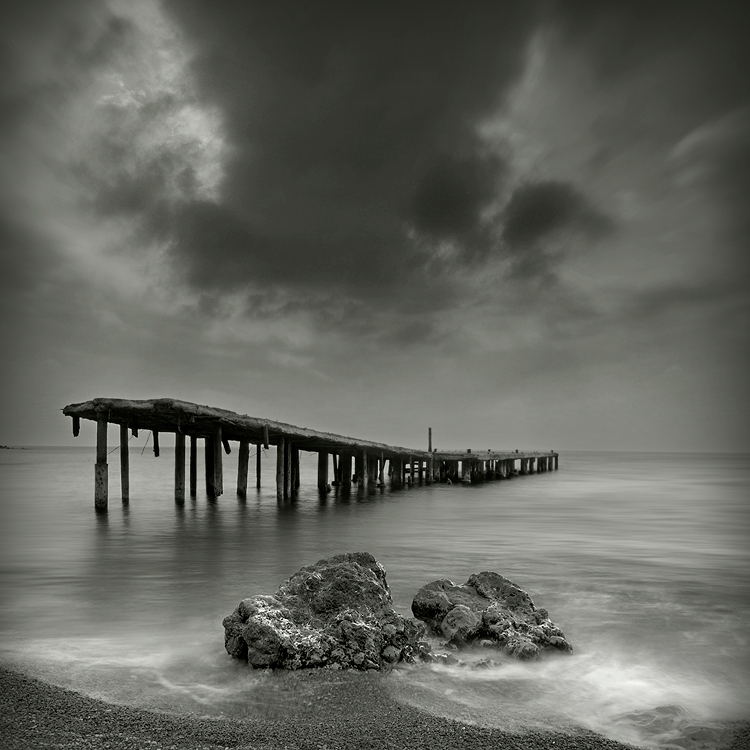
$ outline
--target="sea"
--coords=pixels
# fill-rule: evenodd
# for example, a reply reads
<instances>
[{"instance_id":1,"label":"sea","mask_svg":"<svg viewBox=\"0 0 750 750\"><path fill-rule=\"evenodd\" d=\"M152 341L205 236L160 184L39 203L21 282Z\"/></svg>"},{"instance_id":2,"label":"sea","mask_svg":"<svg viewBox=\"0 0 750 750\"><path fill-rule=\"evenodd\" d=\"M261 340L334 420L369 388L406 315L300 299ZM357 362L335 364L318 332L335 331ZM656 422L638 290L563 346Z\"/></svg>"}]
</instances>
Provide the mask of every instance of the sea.
<instances>
[{"instance_id":1,"label":"sea","mask_svg":"<svg viewBox=\"0 0 750 750\"><path fill-rule=\"evenodd\" d=\"M475 485L439 484L320 493L316 487L316 455L301 453L301 488L294 499L276 500L274 448L262 454L262 487L255 490L253 460L247 497L235 495L236 451L224 458L225 493L214 501L202 487L181 506L174 503L172 458L167 447L157 459L143 440L130 442L130 503L121 504L118 449L109 455L110 495L107 515L93 512L94 448L86 447L0 449L0 663L52 683L113 703L202 716L279 717L314 703L315 681L247 667L224 651L222 621L244 597L270 593L302 566L341 552L369 551L384 565L396 610L407 617L416 590L439 577L463 584L473 572L496 571L525 589L563 631L575 653L533 662L518 662L484 650L456 652L457 664L412 664L377 676L378 688L396 700L438 716L515 732L544 729L574 732L581 728L645 748L720 748L734 723L750 717L750 456L726 454L562 452L558 470Z\"/></svg>"}]
</instances>

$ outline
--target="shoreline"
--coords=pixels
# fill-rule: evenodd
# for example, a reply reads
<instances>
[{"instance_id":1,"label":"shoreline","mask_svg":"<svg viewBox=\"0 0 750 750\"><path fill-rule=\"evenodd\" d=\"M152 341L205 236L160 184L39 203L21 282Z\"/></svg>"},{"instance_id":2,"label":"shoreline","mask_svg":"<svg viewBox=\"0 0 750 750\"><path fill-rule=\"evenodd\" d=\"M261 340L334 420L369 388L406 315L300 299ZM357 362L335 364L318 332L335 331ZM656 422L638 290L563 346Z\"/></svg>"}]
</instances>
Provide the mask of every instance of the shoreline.
<instances>
[{"instance_id":1,"label":"shoreline","mask_svg":"<svg viewBox=\"0 0 750 750\"><path fill-rule=\"evenodd\" d=\"M154 750L215 750L221 748L236 750L328 750L393 748L464 748L468 750L502 749L507 750L626 750L631 747L584 730L574 735L535 731L519 734L438 718L397 702L374 689L372 681L350 680L345 687L351 708L347 711L335 710L302 711L298 716L275 719L201 717L195 714L171 714L107 703L66 689L50 685L13 669L0 665L0 746L5 750L24 750L32 748L133 750L143 748ZM738 725L727 750L743 750L750 747L750 727L749 723ZM334 706L340 698L334 694L339 688L332 680L324 686L331 691Z\"/></svg>"}]
</instances>

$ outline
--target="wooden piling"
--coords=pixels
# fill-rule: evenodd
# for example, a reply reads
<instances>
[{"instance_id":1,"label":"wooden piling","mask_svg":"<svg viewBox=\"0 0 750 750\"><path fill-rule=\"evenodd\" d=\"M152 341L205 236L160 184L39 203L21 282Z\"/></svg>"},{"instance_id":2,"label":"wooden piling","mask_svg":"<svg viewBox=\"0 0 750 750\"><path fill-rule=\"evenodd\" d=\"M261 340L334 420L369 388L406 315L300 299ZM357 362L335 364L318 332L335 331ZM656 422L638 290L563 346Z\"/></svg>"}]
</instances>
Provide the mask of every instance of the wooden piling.
<instances>
[{"instance_id":1,"label":"wooden piling","mask_svg":"<svg viewBox=\"0 0 750 750\"><path fill-rule=\"evenodd\" d=\"M72 416L72 431L74 437L78 437L80 433L80 418L77 416Z\"/></svg>"},{"instance_id":2,"label":"wooden piling","mask_svg":"<svg viewBox=\"0 0 750 750\"><path fill-rule=\"evenodd\" d=\"M152 431L153 453L155 457L159 457L160 453L159 431Z\"/></svg>"},{"instance_id":3,"label":"wooden piling","mask_svg":"<svg viewBox=\"0 0 750 750\"><path fill-rule=\"evenodd\" d=\"M128 436L128 428L127 424L120 424L120 467L121 489L121 499L123 504L129 503L129 459Z\"/></svg>"},{"instance_id":4,"label":"wooden piling","mask_svg":"<svg viewBox=\"0 0 750 750\"><path fill-rule=\"evenodd\" d=\"M385 460L383 452L381 451L379 462L378 487L383 487L385 486L384 472Z\"/></svg>"},{"instance_id":5,"label":"wooden piling","mask_svg":"<svg viewBox=\"0 0 750 750\"><path fill-rule=\"evenodd\" d=\"M95 476L95 508L97 512L107 512L108 506L108 478L107 455L107 432L108 422L106 414L100 412L97 416L97 438L96 453Z\"/></svg>"},{"instance_id":6,"label":"wooden piling","mask_svg":"<svg viewBox=\"0 0 750 750\"><path fill-rule=\"evenodd\" d=\"M184 504L185 498L185 435L179 430L175 435L175 502L178 504Z\"/></svg>"},{"instance_id":7,"label":"wooden piling","mask_svg":"<svg viewBox=\"0 0 750 750\"><path fill-rule=\"evenodd\" d=\"M428 484L431 484L434 478L434 463L433 459L432 438L432 431L431 426L428 430L428 448L430 456L428 460L427 470L428 472Z\"/></svg>"},{"instance_id":8,"label":"wooden piling","mask_svg":"<svg viewBox=\"0 0 750 750\"><path fill-rule=\"evenodd\" d=\"M231 454L231 447L230 443L226 438L222 437L221 443L222 443L224 450L224 451L227 455Z\"/></svg>"},{"instance_id":9,"label":"wooden piling","mask_svg":"<svg viewBox=\"0 0 750 750\"><path fill-rule=\"evenodd\" d=\"M337 454L333 452L332 456L333 472L333 486L341 486L340 466Z\"/></svg>"},{"instance_id":10,"label":"wooden piling","mask_svg":"<svg viewBox=\"0 0 750 750\"><path fill-rule=\"evenodd\" d=\"M197 436L191 434L190 439L189 473L189 490L191 496L195 496L197 492Z\"/></svg>"},{"instance_id":11,"label":"wooden piling","mask_svg":"<svg viewBox=\"0 0 750 750\"><path fill-rule=\"evenodd\" d=\"M276 477L277 499L282 499L284 496L284 478L285 456L285 448L286 438L281 437L276 447Z\"/></svg>"},{"instance_id":12,"label":"wooden piling","mask_svg":"<svg viewBox=\"0 0 750 750\"><path fill-rule=\"evenodd\" d=\"M394 457L390 459L391 488L401 487L403 483L403 460L399 457Z\"/></svg>"},{"instance_id":13,"label":"wooden piling","mask_svg":"<svg viewBox=\"0 0 750 750\"><path fill-rule=\"evenodd\" d=\"M256 489L261 489L261 444L256 445Z\"/></svg>"},{"instance_id":14,"label":"wooden piling","mask_svg":"<svg viewBox=\"0 0 750 750\"><path fill-rule=\"evenodd\" d=\"M363 450L361 453L362 468L361 483L361 487L365 489L367 488L369 480L368 463L368 457L367 452Z\"/></svg>"},{"instance_id":15,"label":"wooden piling","mask_svg":"<svg viewBox=\"0 0 750 750\"><path fill-rule=\"evenodd\" d=\"M351 488L352 480L352 455L349 453L340 453L339 468L341 479L341 484L342 488L349 489Z\"/></svg>"},{"instance_id":16,"label":"wooden piling","mask_svg":"<svg viewBox=\"0 0 750 750\"><path fill-rule=\"evenodd\" d=\"M557 470L558 470L559 463L558 465L559 454L555 454L554 459L554 469Z\"/></svg>"},{"instance_id":17,"label":"wooden piling","mask_svg":"<svg viewBox=\"0 0 750 750\"><path fill-rule=\"evenodd\" d=\"M209 497L215 497L215 482L214 459L215 452L213 444L214 438L209 436L204 438L204 455L205 477L205 482L206 492Z\"/></svg>"},{"instance_id":18,"label":"wooden piling","mask_svg":"<svg viewBox=\"0 0 750 750\"><path fill-rule=\"evenodd\" d=\"M213 450L214 486L214 497L220 497L223 493L223 458L222 447L223 443L222 434L222 428L220 424L214 426L214 433L212 443Z\"/></svg>"},{"instance_id":19,"label":"wooden piling","mask_svg":"<svg viewBox=\"0 0 750 750\"><path fill-rule=\"evenodd\" d=\"M285 441L284 468L284 497L285 499L290 497L292 492L292 442L288 437Z\"/></svg>"},{"instance_id":20,"label":"wooden piling","mask_svg":"<svg viewBox=\"0 0 750 750\"><path fill-rule=\"evenodd\" d=\"M248 468L249 460L249 442L241 439L239 448L238 461L237 487L236 494L241 497L246 497L247 491Z\"/></svg>"},{"instance_id":21,"label":"wooden piling","mask_svg":"<svg viewBox=\"0 0 750 750\"><path fill-rule=\"evenodd\" d=\"M300 474L300 452L298 446L293 445L292 450L292 481L291 486L293 491L296 492L299 488L301 483Z\"/></svg>"},{"instance_id":22,"label":"wooden piling","mask_svg":"<svg viewBox=\"0 0 750 750\"><path fill-rule=\"evenodd\" d=\"M318 451L318 466L317 483L318 489L324 491L327 489L328 481L328 453L324 451Z\"/></svg>"}]
</instances>

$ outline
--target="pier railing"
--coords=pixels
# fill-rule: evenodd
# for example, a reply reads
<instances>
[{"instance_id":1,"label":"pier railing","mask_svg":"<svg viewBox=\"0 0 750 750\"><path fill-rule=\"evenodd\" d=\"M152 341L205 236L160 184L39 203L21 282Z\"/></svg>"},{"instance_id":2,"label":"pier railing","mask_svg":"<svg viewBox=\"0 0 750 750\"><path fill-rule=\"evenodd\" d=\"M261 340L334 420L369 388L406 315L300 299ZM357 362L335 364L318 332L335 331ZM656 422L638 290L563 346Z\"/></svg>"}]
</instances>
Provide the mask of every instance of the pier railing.
<instances>
[{"instance_id":1,"label":"pier railing","mask_svg":"<svg viewBox=\"0 0 750 750\"><path fill-rule=\"evenodd\" d=\"M250 445L256 445L256 488L261 486L261 448L276 447L276 485L278 498L291 497L300 485L299 451L318 453L317 486L323 492L338 488L349 491L353 483L363 490L372 485L385 486L387 476L392 487L421 482L477 482L557 469L559 457L555 451L542 452L449 450L431 450L431 432L428 450L405 448L328 433L169 398L142 400L96 398L90 401L64 406L63 414L72 418L74 436L79 436L81 419L96 421L95 508L106 512L108 504L107 432L110 422L120 427L120 465L122 502L129 502L129 468L128 431L137 437L141 429L152 432L154 455L160 454L159 433L173 433L175 437L175 501L183 504L187 488L192 496L197 492L197 462L198 440L203 440L206 492L214 498L223 494L223 453L231 453L231 442L238 443L237 495L246 496L249 468ZM189 441L189 475L186 489L186 441Z\"/></svg>"}]
</instances>

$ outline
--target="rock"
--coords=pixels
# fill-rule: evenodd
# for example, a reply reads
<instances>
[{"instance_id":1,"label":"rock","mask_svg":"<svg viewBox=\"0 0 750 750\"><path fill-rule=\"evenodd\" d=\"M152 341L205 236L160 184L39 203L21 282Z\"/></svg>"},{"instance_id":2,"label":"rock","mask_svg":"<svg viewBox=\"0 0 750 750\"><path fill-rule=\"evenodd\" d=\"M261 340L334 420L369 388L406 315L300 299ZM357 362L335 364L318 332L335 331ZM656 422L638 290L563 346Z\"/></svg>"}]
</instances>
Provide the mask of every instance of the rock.
<instances>
[{"instance_id":1,"label":"rock","mask_svg":"<svg viewBox=\"0 0 750 750\"><path fill-rule=\"evenodd\" d=\"M412 601L412 611L415 617L425 622L433 632L448 639L449 644L461 647L471 644L496 647L520 659L535 659L546 651L573 652L562 631L549 619L547 610L535 607L529 595L514 583L493 571L471 575L466 584L458 585L447 579L437 580L421 588Z\"/></svg>"},{"instance_id":2,"label":"rock","mask_svg":"<svg viewBox=\"0 0 750 750\"><path fill-rule=\"evenodd\" d=\"M425 627L419 622L404 618L394 610L384 567L369 553L347 553L322 560L302 568L284 583L273 596L257 596L241 601L233 613L224 619L225 647L229 654L256 667L295 669L313 667L372 669L388 668L399 662L412 662L430 650L423 641Z\"/></svg>"}]
</instances>

